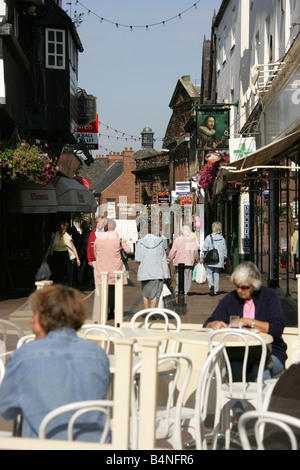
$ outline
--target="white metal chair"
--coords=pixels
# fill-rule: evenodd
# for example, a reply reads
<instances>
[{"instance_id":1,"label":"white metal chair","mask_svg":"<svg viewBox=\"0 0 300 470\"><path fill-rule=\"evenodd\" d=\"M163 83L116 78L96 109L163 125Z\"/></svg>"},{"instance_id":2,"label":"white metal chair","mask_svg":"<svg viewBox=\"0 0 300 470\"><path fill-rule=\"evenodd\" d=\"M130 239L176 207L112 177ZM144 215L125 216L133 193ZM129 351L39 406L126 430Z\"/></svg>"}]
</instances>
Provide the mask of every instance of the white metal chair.
<instances>
[{"instance_id":1,"label":"white metal chair","mask_svg":"<svg viewBox=\"0 0 300 470\"><path fill-rule=\"evenodd\" d=\"M2 330L3 336L3 340L6 344L7 340L7 336L9 335L13 335L17 334L19 338L25 335L22 329L16 324L8 320L0 319L0 329Z\"/></svg>"},{"instance_id":2,"label":"white metal chair","mask_svg":"<svg viewBox=\"0 0 300 470\"><path fill-rule=\"evenodd\" d=\"M140 316L141 323L139 324L148 329L155 325L150 321L159 318L157 317L162 317L164 324L164 331L168 331L170 328L169 316L170 317L175 320L175 332L181 332L181 320L178 314L171 310L163 308L147 308L135 313L131 319L130 326L131 328L135 328L135 324L139 319ZM171 354L175 352L177 348L177 342L174 340L172 340L172 345L170 349ZM161 349L161 353L167 352L168 341L163 342ZM135 345L135 352L138 352L138 345Z\"/></svg>"},{"instance_id":3,"label":"white metal chair","mask_svg":"<svg viewBox=\"0 0 300 470\"><path fill-rule=\"evenodd\" d=\"M225 342L233 338L238 338L240 347L244 348L242 367L242 377L240 382L233 382L233 376L231 364L228 355L227 348L223 349L222 371L218 369L217 385L220 389L221 396L219 409L215 412L220 416L216 418L219 420L222 412L222 423L224 427L225 435L225 447L229 450L230 442L230 420L231 400L233 399L249 401L256 410L261 410L263 403L263 391L265 387L263 383L263 374L265 367L267 352L267 347L262 337L255 333L244 329L233 329L219 330L213 331L209 337L209 350L212 351L217 334L220 335L220 341ZM260 354L257 377L255 382L250 382L247 378L247 370L250 348L248 339L255 338L256 345L262 349Z\"/></svg>"},{"instance_id":4,"label":"white metal chair","mask_svg":"<svg viewBox=\"0 0 300 470\"><path fill-rule=\"evenodd\" d=\"M174 449L178 449L180 445L181 440L178 441L178 434L175 430L176 416L180 414L180 410L182 406L183 401L192 372L192 362L190 358L184 354L174 353L164 354L158 356L157 370L160 375L159 369L165 368L170 370L172 377L171 381L168 385L168 394L165 405L157 407L156 418L156 439L167 439L172 445ZM139 361L133 368L132 373L131 413L131 426L130 435L131 449L135 451L138 447L138 429L139 417L137 391L135 385L136 376L143 362ZM183 381L178 392L178 382L180 376Z\"/></svg>"},{"instance_id":5,"label":"white metal chair","mask_svg":"<svg viewBox=\"0 0 300 470\"><path fill-rule=\"evenodd\" d=\"M243 450L252 450L249 437L249 429L247 429L247 424L251 421L255 420L254 429L254 435L257 446L257 450L265 450L265 438L267 437L265 433L265 425L268 424L275 426L277 431L282 431L286 436L290 445L290 450L299 450L297 439L295 432L295 428L299 430L298 437L299 442L300 424L300 419L282 413L267 411L259 411L255 410L243 413L239 420L238 425L240 440ZM279 437L283 443L284 437ZM274 444L272 436L271 438Z\"/></svg>"},{"instance_id":6,"label":"white metal chair","mask_svg":"<svg viewBox=\"0 0 300 470\"><path fill-rule=\"evenodd\" d=\"M76 402L63 405L49 412L43 419L40 425L38 438L42 439L46 439L47 435L46 431L49 424L57 417L65 413L73 412L72 416L66 419L68 423L67 432L67 437L68 441L73 441L73 433L74 425L77 419L84 414L93 411L97 411L105 416L105 425L99 443L104 443L108 436L111 426L111 417L113 409L113 401L109 400L88 400L84 401Z\"/></svg>"},{"instance_id":7,"label":"white metal chair","mask_svg":"<svg viewBox=\"0 0 300 470\"><path fill-rule=\"evenodd\" d=\"M115 337L119 337L124 338L125 336L123 332L119 329L109 325L99 324L86 324L81 327L81 330L84 330L84 333L83 338L86 339L88 334L93 331L100 331L103 335L104 336L103 343L105 343L105 349L107 353L108 354L110 350L110 344L111 338Z\"/></svg>"},{"instance_id":8,"label":"white metal chair","mask_svg":"<svg viewBox=\"0 0 300 470\"><path fill-rule=\"evenodd\" d=\"M16 347L18 349L24 344L29 342L33 342L35 340L36 336L35 334L28 334L30 335L25 335L19 339L19 340Z\"/></svg>"},{"instance_id":9,"label":"white metal chair","mask_svg":"<svg viewBox=\"0 0 300 470\"><path fill-rule=\"evenodd\" d=\"M208 354L200 373L195 396L195 404L194 408L185 407L177 408L176 413L175 427L174 431L177 450L183 447L181 434L183 429L190 433L195 441L196 450L207 450L207 439L212 434L206 435L205 428L206 421L209 415L209 412L213 414L213 409L208 409L208 405L213 403L212 397L214 396L215 410L218 410L220 406L220 389L216 386L215 377L219 367L219 362L226 344L222 342L218 345ZM217 440L220 424L218 414L215 413L215 417L213 426L212 441L212 447L215 451Z\"/></svg>"}]
</instances>

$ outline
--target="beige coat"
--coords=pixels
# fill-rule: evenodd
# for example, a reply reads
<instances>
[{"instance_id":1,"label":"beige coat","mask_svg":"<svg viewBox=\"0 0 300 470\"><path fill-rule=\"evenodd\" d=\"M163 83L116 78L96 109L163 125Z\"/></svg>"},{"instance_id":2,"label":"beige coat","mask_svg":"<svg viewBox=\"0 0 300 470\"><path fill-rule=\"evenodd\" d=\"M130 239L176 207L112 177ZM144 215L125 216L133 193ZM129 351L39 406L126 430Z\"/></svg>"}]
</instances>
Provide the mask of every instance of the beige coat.
<instances>
[{"instance_id":1,"label":"beige coat","mask_svg":"<svg viewBox=\"0 0 300 470\"><path fill-rule=\"evenodd\" d=\"M109 284L115 284L115 280L114 271L124 271L124 284L128 283L124 264L121 258L120 251L120 239L118 234L112 230L107 232L102 232L98 233L94 244L95 258L96 258L95 267L95 284L101 284L101 272L109 272ZM122 247L126 253L130 253L130 248L122 239Z\"/></svg>"}]
</instances>

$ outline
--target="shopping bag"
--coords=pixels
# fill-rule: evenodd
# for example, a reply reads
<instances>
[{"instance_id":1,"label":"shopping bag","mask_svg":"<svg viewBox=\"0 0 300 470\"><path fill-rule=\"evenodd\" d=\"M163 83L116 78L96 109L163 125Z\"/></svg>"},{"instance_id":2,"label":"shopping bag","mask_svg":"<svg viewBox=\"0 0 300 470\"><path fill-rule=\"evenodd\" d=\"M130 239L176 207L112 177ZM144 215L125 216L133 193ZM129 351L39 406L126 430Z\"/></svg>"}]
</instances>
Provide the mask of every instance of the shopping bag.
<instances>
[{"instance_id":1,"label":"shopping bag","mask_svg":"<svg viewBox=\"0 0 300 470\"><path fill-rule=\"evenodd\" d=\"M42 263L35 276L36 281L47 280L51 277L51 272L49 266L46 262L42 262Z\"/></svg>"},{"instance_id":2,"label":"shopping bag","mask_svg":"<svg viewBox=\"0 0 300 470\"><path fill-rule=\"evenodd\" d=\"M192 276L192 280L197 283L200 284L202 284L206 282L206 271L204 265L200 263L198 263L194 268Z\"/></svg>"},{"instance_id":3,"label":"shopping bag","mask_svg":"<svg viewBox=\"0 0 300 470\"><path fill-rule=\"evenodd\" d=\"M176 300L175 293L171 290L168 287L164 282L162 291L159 300L158 304L158 308L166 308L172 310L174 310L176 305Z\"/></svg>"}]
</instances>

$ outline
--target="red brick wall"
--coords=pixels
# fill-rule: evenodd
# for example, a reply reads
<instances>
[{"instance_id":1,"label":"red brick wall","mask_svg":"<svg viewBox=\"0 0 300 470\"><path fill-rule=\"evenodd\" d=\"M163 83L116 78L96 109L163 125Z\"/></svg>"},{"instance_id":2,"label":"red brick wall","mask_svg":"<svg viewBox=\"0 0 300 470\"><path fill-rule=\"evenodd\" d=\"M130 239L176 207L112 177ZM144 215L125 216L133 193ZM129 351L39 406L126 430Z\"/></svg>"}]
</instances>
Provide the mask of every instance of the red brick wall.
<instances>
[{"instance_id":1,"label":"red brick wall","mask_svg":"<svg viewBox=\"0 0 300 470\"><path fill-rule=\"evenodd\" d=\"M129 150L126 147L122 154L111 154L106 157L110 160L108 166L109 168L114 162L119 160L123 160L123 166L124 170L123 174L104 191L101 195L100 204L106 204L108 199L115 199L116 218L120 218L119 204L122 200L120 202L120 197L127 197L127 207L135 204L135 175L131 172L135 170L135 164L134 153L131 147ZM130 215L130 212L126 214L129 219L135 219L135 214Z\"/></svg>"}]
</instances>

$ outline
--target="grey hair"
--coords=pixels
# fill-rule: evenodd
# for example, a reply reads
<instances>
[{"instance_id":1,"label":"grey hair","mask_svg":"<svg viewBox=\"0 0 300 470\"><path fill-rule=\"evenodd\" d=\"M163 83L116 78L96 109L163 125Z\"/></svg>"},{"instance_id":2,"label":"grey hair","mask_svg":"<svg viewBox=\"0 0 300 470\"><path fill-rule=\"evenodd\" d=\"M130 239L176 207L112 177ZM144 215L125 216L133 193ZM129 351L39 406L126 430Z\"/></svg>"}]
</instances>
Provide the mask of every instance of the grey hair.
<instances>
[{"instance_id":1,"label":"grey hair","mask_svg":"<svg viewBox=\"0 0 300 470\"><path fill-rule=\"evenodd\" d=\"M238 265L235 269L231 275L230 280L237 283L244 282L249 282L258 291L261 287L262 282L261 279L261 275L259 270L255 264L249 261L245 261Z\"/></svg>"},{"instance_id":2,"label":"grey hair","mask_svg":"<svg viewBox=\"0 0 300 470\"><path fill-rule=\"evenodd\" d=\"M191 232L191 228L187 225L184 225L182 228L182 233L185 237L189 237Z\"/></svg>"},{"instance_id":3,"label":"grey hair","mask_svg":"<svg viewBox=\"0 0 300 470\"><path fill-rule=\"evenodd\" d=\"M219 222L214 222L212 225L212 231L213 233L217 233L221 234L222 232L222 224Z\"/></svg>"}]
</instances>

